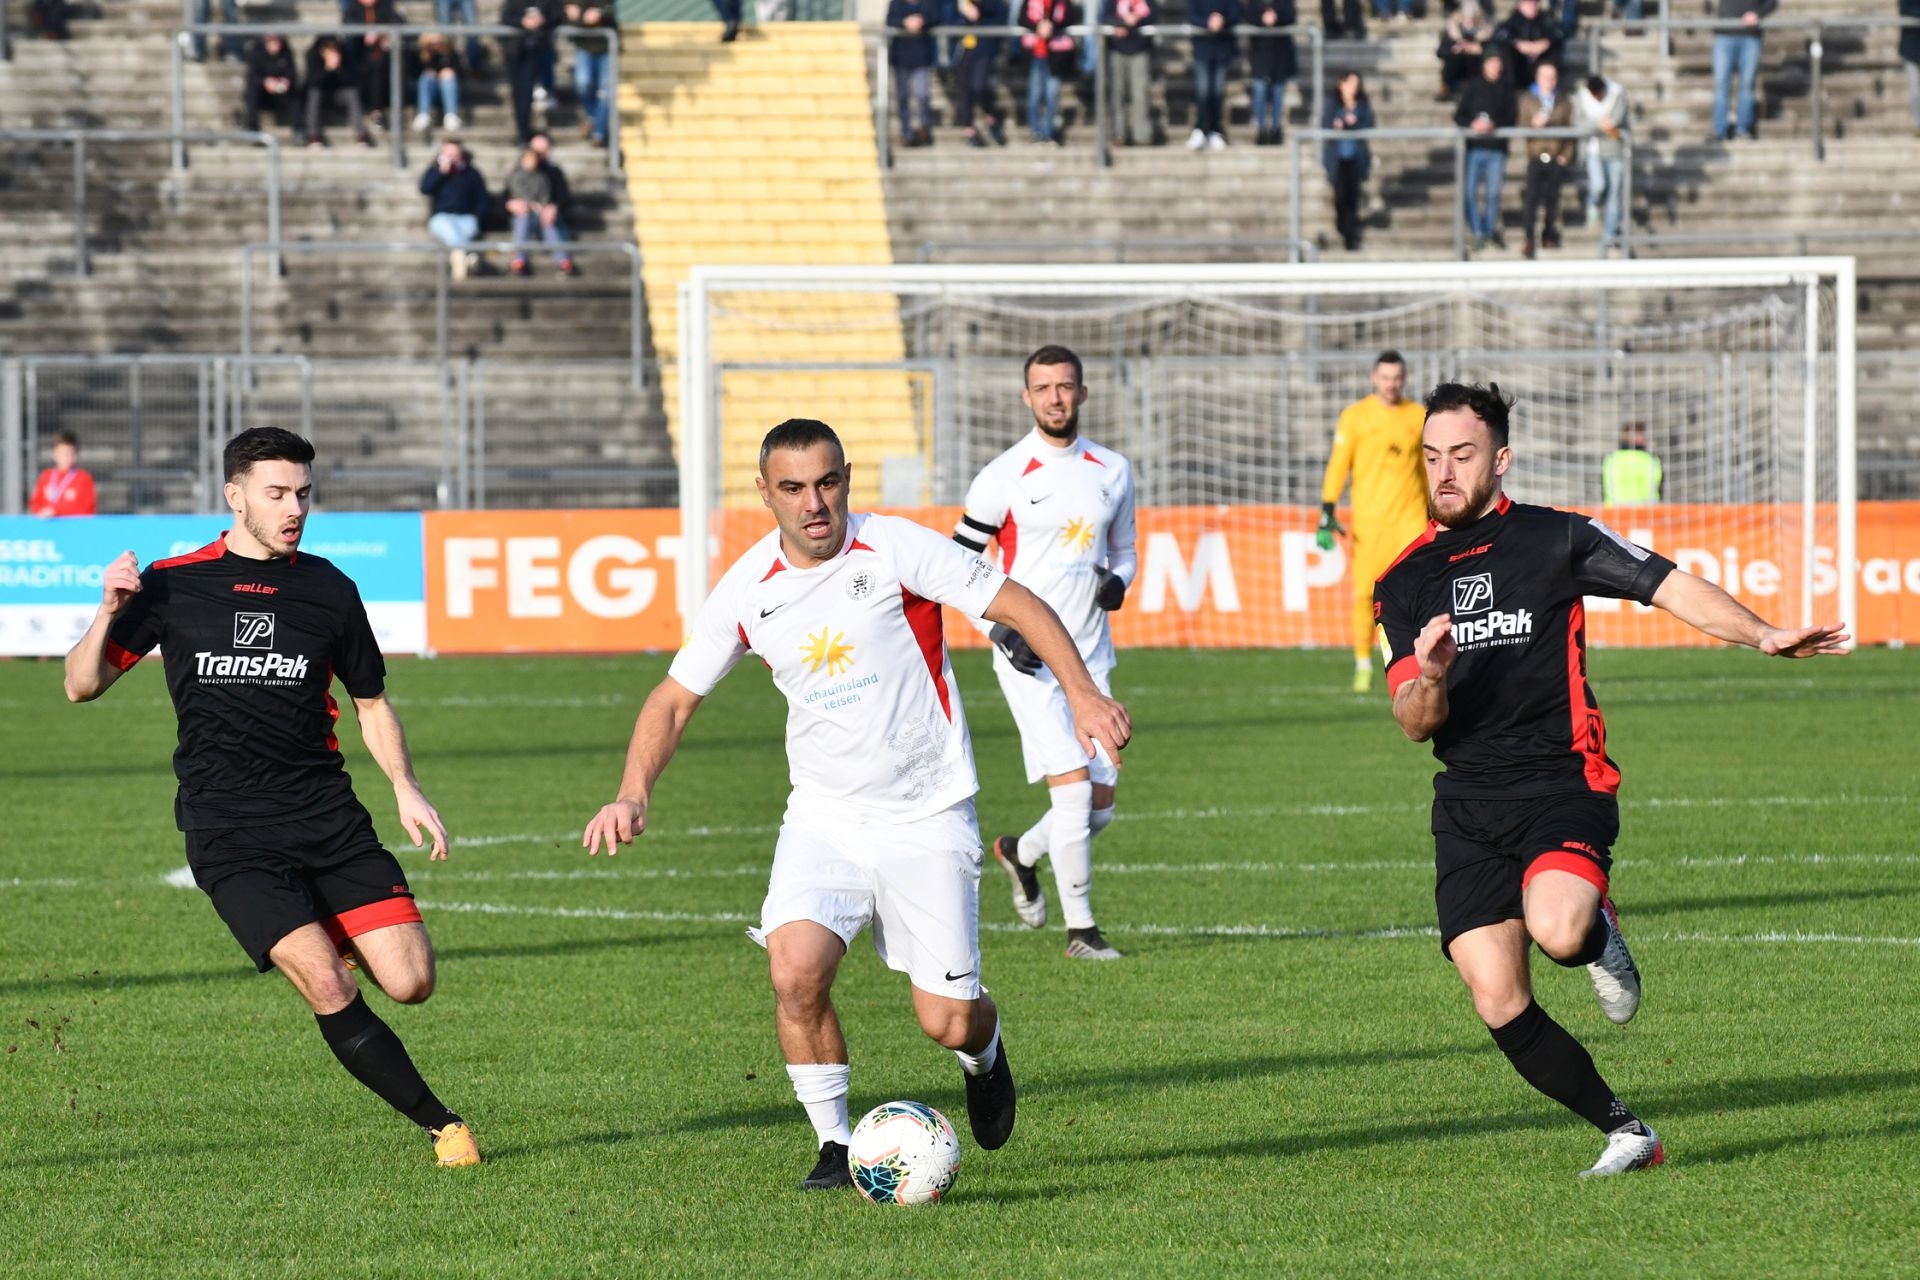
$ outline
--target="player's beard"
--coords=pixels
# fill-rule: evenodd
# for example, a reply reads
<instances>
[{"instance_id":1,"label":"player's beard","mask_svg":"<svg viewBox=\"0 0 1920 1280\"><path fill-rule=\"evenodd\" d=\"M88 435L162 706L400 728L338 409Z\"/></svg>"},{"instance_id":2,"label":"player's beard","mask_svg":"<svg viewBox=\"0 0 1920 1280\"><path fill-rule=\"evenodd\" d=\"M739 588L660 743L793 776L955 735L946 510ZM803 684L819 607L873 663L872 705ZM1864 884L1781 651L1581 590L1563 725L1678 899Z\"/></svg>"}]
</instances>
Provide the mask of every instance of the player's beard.
<instances>
[{"instance_id":1,"label":"player's beard","mask_svg":"<svg viewBox=\"0 0 1920 1280\"><path fill-rule=\"evenodd\" d=\"M284 524L280 521L262 518L249 508L242 511L241 518L243 525L251 536L268 551L269 558L290 558L297 549L298 537L291 543L285 542L279 534ZM299 531L304 533L304 520Z\"/></svg>"},{"instance_id":2,"label":"player's beard","mask_svg":"<svg viewBox=\"0 0 1920 1280\"><path fill-rule=\"evenodd\" d=\"M1069 409L1063 423L1058 426L1051 425L1036 412L1035 417L1036 426L1040 433L1056 444L1065 444L1077 438L1077 424L1078 406Z\"/></svg>"},{"instance_id":3,"label":"player's beard","mask_svg":"<svg viewBox=\"0 0 1920 1280\"><path fill-rule=\"evenodd\" d=\"M1489 473L1480 484L1469 490L1454 486L1463 499L1460 505L1445 512L1439 506L1433 490L1427 492L1427 509L1430 519L1445 528L1456 529L1472 524L1484 514L1494 494L1497 478Z\"/></svg>"}]
</instances>

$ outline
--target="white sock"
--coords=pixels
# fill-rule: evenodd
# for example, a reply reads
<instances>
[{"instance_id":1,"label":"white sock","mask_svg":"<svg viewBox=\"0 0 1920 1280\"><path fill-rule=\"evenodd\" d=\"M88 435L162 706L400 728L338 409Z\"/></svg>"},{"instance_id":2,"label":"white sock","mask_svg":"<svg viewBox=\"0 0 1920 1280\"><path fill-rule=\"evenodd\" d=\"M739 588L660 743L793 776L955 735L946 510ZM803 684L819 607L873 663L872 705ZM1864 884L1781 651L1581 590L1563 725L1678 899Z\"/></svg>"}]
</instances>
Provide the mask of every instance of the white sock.
<instances>
[{"instance_id":1,"label":"white sock","mask_svg":"<svg viewBox=\"0 0 1920 1280\"><path fill-rule=\"evenodd\" d=\"M1022 866L1033 867L1049 852L1050 809L1027 831L1020 836L1017 847L1017 858Z\"/></svg>"},{"instance_id":2,"label":"white sock","mask_svg":"<svg viewBox=\"0 0 1920 1280\"><path fill-rule=\"evenodd\" d=\"M1096 837L1113 821L1115 814L1115 807L1111 805L1103 809L1092 809L1090 817L1090 837Z\"/></svg>"},{"instance_id":3,"label":"white sock","mask_svg":"<svg viewBox=\"0 0 1920 1280\"><path fill-rule=\"evenodd\" d=\"M786 1068L792 1082L796 1097L806 1111L819 1143L831 1141L845 1145L850 1142L848 1103L850 1068L848 1064L788 1064Z\"/></svg>"},{"instance_id":4,"label":"white sock","mask_svg":"<svg viewBox=\"0 0 1920 1280\"><path fill-rule=\"evenodd\" d=\"M954 1051L965 1073L971 1076L983 1075L994 1067L999 1056L1000 1034L1000 1022L996 1014L995 1028L989 1043L978 1055L971 1055L962 1050Z\"/></svg>"},{"instance_id":5,"label":"white sock","mask_svg":"<svg viewBox=\"0 0 1920 1280\"><path fill-rule=\"evenodd\" d=\"M1049 849L1065 922L1069 929L1094 927L1094 919L1090 904L1091 860L1091 782L1085 780L1051 787Z\"/></svg>"}]
</instances>

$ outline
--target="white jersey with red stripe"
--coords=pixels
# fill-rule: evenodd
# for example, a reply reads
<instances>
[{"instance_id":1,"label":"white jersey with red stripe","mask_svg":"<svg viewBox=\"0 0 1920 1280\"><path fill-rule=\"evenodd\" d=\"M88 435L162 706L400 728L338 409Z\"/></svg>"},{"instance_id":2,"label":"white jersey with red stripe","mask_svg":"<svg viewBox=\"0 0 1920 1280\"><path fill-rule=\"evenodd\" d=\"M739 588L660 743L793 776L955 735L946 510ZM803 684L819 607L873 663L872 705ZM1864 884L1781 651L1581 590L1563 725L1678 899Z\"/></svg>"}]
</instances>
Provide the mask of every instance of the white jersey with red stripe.
<instances>
[{"instance_id":1,"label":"white jersey with red stripe","mask_svg":"<svg viewBox=\"0 0 1920 1280\"><path fill-rule=\"evenodd\" d=\"M853 514L840 553L813 568L797 568L784 556L776 529L732 565L699 611L689 639L668 674L691 692L704 697L749 650L762 658L789 704L787 740L793 808L833 818L854 814L906 823L939 812L975 794L978 784L964 712L943 637L941 603L975 617L989 608L1005 576L986 559L911 521L881 515Z\"/></svg>"},{"instance_id":2,"label":"white jersey with red stripe","mask_svg":"<svg viewBox=\"0 0 1920 1280\"><path fill-rule=\"evenodd\" d=\"M1089 671L1109 672L1115 661L1108 616L1095 602L1099 567L1104 567L1130 585L1137 568L1133 478L1128 460L1119 453L1082 438L1065 449L1054 445L1036 429L985 466L971 485L955 539L963 545L983 549L988 538L998 538L1005 574L1048 602L1071 634Z\"/></svg>"}]
</instances>

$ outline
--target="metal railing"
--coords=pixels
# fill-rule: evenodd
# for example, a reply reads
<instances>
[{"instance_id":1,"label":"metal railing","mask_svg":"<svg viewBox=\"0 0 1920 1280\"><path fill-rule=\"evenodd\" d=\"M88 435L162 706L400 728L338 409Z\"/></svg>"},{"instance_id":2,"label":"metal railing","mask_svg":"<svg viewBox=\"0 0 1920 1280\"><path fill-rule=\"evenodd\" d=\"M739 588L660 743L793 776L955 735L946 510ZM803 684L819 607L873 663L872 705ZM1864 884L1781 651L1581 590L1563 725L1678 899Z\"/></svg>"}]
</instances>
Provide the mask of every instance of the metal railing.
<instances>
[{"instance_id":1,"label":"metal railing","mask_svg":"<svg viewBox=\"0 0 1920 1280\"><path fill-rule=\"evenodd\" d=\"M624 240L572 240L553 245L542 241L510 242L477 240L456 250L437 241L314 241L249 243L241 247L240 352L243 358L252 358L256 299L254 256L264 254L278 261L282 256L375 254L380 255L431 255L435 266L435 359L444 364L450 361L451 252L529 256L536 253L562 253L568 256L618 253L627 259L629 339L628 368L632 388L644 386L644 347L646 331L638 245Z\"/></svg>"},{"instance_id":2,"label":"metal railing","mask_svg":"<svg viewBox=\"0 0 1920 1280\"><path fill-rule=\"evenodd\" d=\"M496 24L470 25L418 23L350 25L344 24L188 23L179 28L171 49L171 102L175 132L185 132L185 38L196 36L306 36L363 37L369 35L386 35L400 38L438 32L456 41L478 37L513 38L529 34L520 28ZM394 47L388 59L390 107L386 124L394 167L403 168L407 165L404 120L404 58L401 47ZM608 127L607 150L609 171L619 175L623 170L619 140L620 112L617 73L603 92L607 93ZM607 40L610 66L619 68L621 47L619 29L564 25L553 29L553 35ZM176 145L175 167L186 164L184 145Z\"/></svg>"},{"instance_id":3,"label":"metal railing","mask_svg":"<svg viewBox=\"0 0 1920 1280\"><path fill-rule=\"evenodd\" d=\"M966 36L1016 41L1035 32L1022 26L959 26L938 26L916 33L885 27L868 31L875 52L874 89L875 131L881 168L893 167L889 116L893 109L890 60L891 44L898 39L955 39ZM1121 31L1117 26L1080 24L1061 28L1058 33L1093 42L1091 119L1095 122L1095 151L1100 166L1112 165L1111 133L1106 90L1107 40ZM1323 102L1325 94L1324 34L1317 25L1300 23L1284 27L1241 25L1230 29L1235 37L1306 39L1310 45L1309 62L1312 101ZM1185 24L1159 24L1133 28L1137 33L1156 38L1187 39L1220 34Z\"/></svg>"},{"instance_id":4,"label":"metal railing","mask_svg":"<svg viewBox=\"0 0 1920 1280\"><path fill-rule=\"evenodd\" d=\"M1073 260L1092 260L1115 263L1168 261L1153 254L1158 250L1190 255L1195 251L1220 250L1233 261L1249 261L1249 252L1276 249L1285 252L1289 261L1318 261L1319 247L1316 241L1275 238L1231 239L1135 238L1122 240L1029 239L981 240L923 240L918 247L917 262L930 263L946 260L946 255L958 252L992 254L995 261L1020 261L1022 254L1080 254ZM1190 261L1195 259L1184 256L1173 260Z\"/></svg>"},{"instance_id":5,"label":"metal railing","mask_svg":"<svg viewBox=\"0 0 1920 1280\"><path fill-rule=\"evenodd\" d=\"M1596 131L1573 128L1500 128L1484 135L1449 126L1336 130L1315 128L1297 129L1288 134L1290 172L1289 213L1290 240L1303 241L1303 144L1340 140L1380 141L1403 140L1445 141L1452 147L1453 184L1452 212L1455 258L1464 261L1468 256L1465 232L1466 158L1469 140L1484 138L1500 140L1556 139L1587 140L1597 137ZM1617 242L1624 253L1633 253L1631 206L1635 148L1630 131L1618 135L1623 148L1621 232Z\"/></svg>"},{"instance_id":6,"label":"metal railing","mask_svg":"<svg viewBox=\"0 0 1920 1280\"><path fill-rule=\"evenodd\" d=\"M1669 248L1690 250L1706 247L1742 245L1785 246L1789 252L1803 256L1812 252L1811 246L1867 241L1878 242L1920 242L1920 228L1895 228L1727 231L1699 233L1666 233L1642 232L1633 239L1636 246L1651 250Z\"/></svg>"},{"instance_id":7,"label":"metal railing","mask_svg":"<svg viewBox=\"0 0 1920 1280\"><path fill-rule=\"evenodd\" d=\"M180 147L186 140L204 144L235 143L264 146L267 156L267 239L278 242L281 230L281 145L278 139L264 132L82 129L0 129L0 142L41 142L69 145L73 148L73 213L76 275L87 276L91 270L87 217L88 199L87 144L164 141Z\"/></svg>"}]
</instances>

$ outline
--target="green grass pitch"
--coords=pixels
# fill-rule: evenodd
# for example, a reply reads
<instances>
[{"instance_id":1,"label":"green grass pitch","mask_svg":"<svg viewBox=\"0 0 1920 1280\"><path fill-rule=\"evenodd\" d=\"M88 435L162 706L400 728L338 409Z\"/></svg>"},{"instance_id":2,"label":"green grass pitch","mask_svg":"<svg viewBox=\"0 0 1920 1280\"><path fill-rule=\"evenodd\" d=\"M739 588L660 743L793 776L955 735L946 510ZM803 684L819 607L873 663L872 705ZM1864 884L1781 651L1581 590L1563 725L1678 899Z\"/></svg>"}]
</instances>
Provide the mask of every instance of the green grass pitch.
<instances>
[{"instance_id":1,"label":"green grass pitch","mask_svg":"<svg viewBox=\"0 0 1920 1280\"><path fill-rule=\"evenodd\" d=\"M56 663L0 662L7 838L0 845L0 1276L506 1276L1911 1276L1920 1266L1920 1016L1920 684L1912 656L1882 651L1791 665L1742 652L1597 652L1592 667L1625 781L1615 892L1648 992L1629 1028L1602 1019L1582 973L1536 963L1539 994L1668 1144L1666 1168L1591 1185L1575 1177L1600 1151L1598 1134L1522 1084L1490 1042L1432 937L1428 752L1399 736L1381 696L1350 696L1342 653L1127 652L1115 686L1136 717L1116 823L1096 844L1096 907L1125 962L1069 965L1059 931L1019 931L997 870L983 881L984 960L1021 1088L1020 1128L1000 1153L972 1148L954 1059L918 1035L901 980L857 943L836 993L853 1052L853 1113L901 1096L943 1108L964 1135L962 1174L948 1203L912 1213L793 1190L814 1152L774 1043L763 955L741 932L757 911L785 789L780 704L758 664L744 664L708 702L658 792L653 833L612 863L583 856L577 832L613 788L635 709L665 667L661 658L398 661L389 676L424 783L458 838L450 863L402 852L442 957L439 993L419 1009L374 997L441 1095L473 1122L489 1161L473 1171L435 1170L423 1138L340 1071L282 979L255 976L200 893L164 882L184 862L171 819L173 726L157 661L142 665L98 705L66 706ZM1017 740L983 659L957 661L985 785L978 804L986 837L1030 821L1042 798L1020 781ZM349 763L389 842L404 847L386 790L347 725Z\"/></svg>"}]
</instances>

